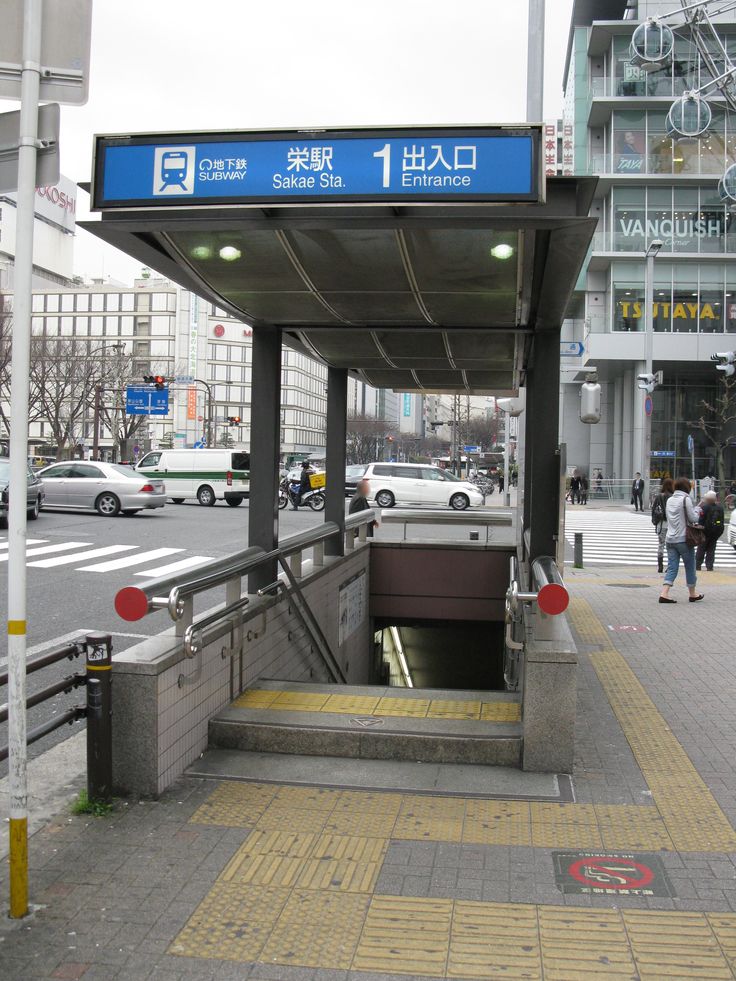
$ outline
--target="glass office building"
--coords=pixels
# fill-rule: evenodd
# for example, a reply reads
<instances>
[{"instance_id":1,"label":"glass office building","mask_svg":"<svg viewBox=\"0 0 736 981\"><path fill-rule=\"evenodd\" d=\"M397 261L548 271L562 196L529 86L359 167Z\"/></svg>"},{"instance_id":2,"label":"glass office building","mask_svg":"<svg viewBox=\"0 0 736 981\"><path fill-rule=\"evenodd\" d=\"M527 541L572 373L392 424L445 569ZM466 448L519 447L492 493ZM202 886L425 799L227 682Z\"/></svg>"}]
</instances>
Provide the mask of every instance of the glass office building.
<instances>
[{"instance_id":1,"label":"glass office building","mask_svg":"<svg viewBox=\"0 0 736 981\"><path fill-rule=\"evenodd\" d=\"M562 337L583 349L579 357L563 357L562 390L562 428L569 465L624 480L646 467L643 457L643 394L637 387L636 375L645 371L645 252L654 239L663 242L654 264L652 316L653 371L662 370L665 383L653 393L650 471L653 476L692 472L687 435L694 436L696 476L716 471L714 448L695 424L716 396L720 379L710 359L712 353L736 348L736 212L722 203L717 183L736 158L736 116L718 93L708 99L711 118L706 132L697 139L668 136L667 115L674 100L712 79L680 14L666 19L676 32L672 60L658 71L645 71L631 60L630 44L633 31L645 18L671 13L675 5L651 0L602 0L596 3L574 0L565 77L564 131L569 134L575 173L599 177L592 213L599 222ZM603 419L594 427L579 422L579 388L585 367L596 366L603 391ZM713 18L730 56L736 60L736 11ZM736 477L736 449L726 450L725 476Z\"/></svg>"}]
</instances>

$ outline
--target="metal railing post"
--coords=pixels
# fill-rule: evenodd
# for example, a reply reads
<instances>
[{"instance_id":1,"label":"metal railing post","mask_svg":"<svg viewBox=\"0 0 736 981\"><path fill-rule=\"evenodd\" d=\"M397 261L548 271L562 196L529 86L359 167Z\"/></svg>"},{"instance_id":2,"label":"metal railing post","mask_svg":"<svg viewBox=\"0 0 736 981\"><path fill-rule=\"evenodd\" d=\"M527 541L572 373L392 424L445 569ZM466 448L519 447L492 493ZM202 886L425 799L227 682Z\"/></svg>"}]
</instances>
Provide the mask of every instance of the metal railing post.
<instances>
[{"instance_id":1,"label":"metal railing post","mask_svg":"<svg viewBox=\"0 0 736 981\"><path fill-rule=\"evenodd\" d=\"M87 786L89 801L109 801L112 793L112 707L111 703L112 671L112 639L109 633L92 633L86 635L87 701Z\"/></svg>"},{"instance_id":2,"label":"metal railing post","mask_svg":"<svg viewBox=\"0 0 736 981\"><path fill-rule=\"evenodd\" d=\"M302 552L299 551L292 554L289 559L290 568L293 574L296 578L302 578Z\"/></svg>"}]
</instances>

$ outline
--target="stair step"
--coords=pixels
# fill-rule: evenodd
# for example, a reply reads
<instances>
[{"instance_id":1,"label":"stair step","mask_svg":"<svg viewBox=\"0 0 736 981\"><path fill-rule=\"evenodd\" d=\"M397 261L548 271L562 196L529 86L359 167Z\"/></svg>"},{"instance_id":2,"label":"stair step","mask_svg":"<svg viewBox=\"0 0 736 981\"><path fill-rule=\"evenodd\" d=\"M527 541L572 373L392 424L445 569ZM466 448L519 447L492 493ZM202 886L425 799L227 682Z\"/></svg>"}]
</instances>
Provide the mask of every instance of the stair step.
<instances>
[{"instance_id":1,"label":"stair step","mask_svg":"<svg viewBox=\"0 0 736 981\"><path fill-rule=\"evenodd\" d=\"M521 762L522 730L518 695L506 693L403 689L379 687L321 685L260 681L209 722L209 746L255 753L274 753L361 759L519 767Z\"/></svg>"}]
</instances>

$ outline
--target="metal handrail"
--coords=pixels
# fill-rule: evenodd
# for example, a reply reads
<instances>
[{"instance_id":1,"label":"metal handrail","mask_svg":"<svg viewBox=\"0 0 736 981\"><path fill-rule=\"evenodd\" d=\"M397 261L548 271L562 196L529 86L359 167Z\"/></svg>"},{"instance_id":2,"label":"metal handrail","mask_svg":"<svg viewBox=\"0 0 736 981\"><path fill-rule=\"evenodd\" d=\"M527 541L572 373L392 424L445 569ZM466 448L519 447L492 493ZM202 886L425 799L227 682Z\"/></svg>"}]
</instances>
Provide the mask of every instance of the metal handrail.
<instances>
[{"instance_id":1,"label":"metal handrail","mask_svg":"<svg viewBox=\"0 0 736 981\"><path fill-rule=\"evenodd\" d=\"M554 616L558 615L566 610L569 600L569 595L554 558L550 556L539 556L531 562L531 576L535 591L524 592L520 590L518 562L515 556L510 557L510 578L505 604L507 624L514 618L522 603L536 603L543 614Z\"/></svg>"},{"instance_id":2,"label":"metal handrail","mask_svg":"<svg viewBox=\"0 0 736 981\"><path fill-rule=\"evenodd\" d=\"M340 531L339 525L334 522L324 522L318 531L311 529L290 537L279 544L278 552L284 556L288 556L337 535Z\"/></svg>"},{"instance_id":3,"label":"metal handrail","mask_svg":"<svg viewBox=\"0 0 736 981\"><path fill-rule=\"evenodd\" d=\"M430 523L447 524L507 525L511 525L513 521L513 514L511 510L507 509L482 510L476 509L461 511L450 511L438 509L429 509L425 510L392 508L381 510L380 515L381 521L389 523L424 524Z\"/></svg>"}]
</instances>

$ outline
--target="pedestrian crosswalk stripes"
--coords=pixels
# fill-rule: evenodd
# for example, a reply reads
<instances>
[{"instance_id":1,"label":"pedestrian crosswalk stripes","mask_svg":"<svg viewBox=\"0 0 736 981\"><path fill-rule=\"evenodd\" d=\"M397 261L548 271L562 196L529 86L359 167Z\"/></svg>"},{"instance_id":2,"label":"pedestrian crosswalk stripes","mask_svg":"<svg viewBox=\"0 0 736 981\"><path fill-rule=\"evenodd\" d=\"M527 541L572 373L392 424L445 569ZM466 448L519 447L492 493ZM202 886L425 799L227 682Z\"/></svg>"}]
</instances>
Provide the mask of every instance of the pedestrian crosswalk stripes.
<instances>
[{"instance_id":1,"label":"pedestrian crosswalk stripes","mask_svg":"<svg viewBox=\"0 0 736 981\"><path fill-rule=\"evenodd\" d=\"M648 513L643 515L630 513L610 512L603 509L593 509L588 512L567 512L565 534L568 545L573 546L575 532L583 533L583 564L594 565L644 566L657 569L657 538ZM725 534L717 544L714 564L716 569L736 569L736 551L727 544Z\"/></svg>"},{"instance_id":2,"label":"pedestrian crosswalk stripes","mask_svg":"<svg viewBox=\"0 0 736 981\"><path fill-rule=\"evenodd\" d=\"M144 564L145 562L166 557L184 551L180 548L169 548L165 547L131 555L127 555L121 558L114 559L104 562L81 567L79 571L96 572L102 573L137 565Z\"/></svg>"},{"instance_id":3,"label":"pedestrian crosswalk stripes","mask_svg":"<svg viewBox=\"0 0 736 981\"><path fill-rule=\"evenodd\" d=\"M43 559L27 563L30 567L51 568L56 566L67 565L93 558L109 555L124 551L128 551L137 547L133 545L110 545L71 555L66 555Z\"/></svg>"},{"instance_id":4,"label":"pedestrian crosswalk stripes","mask_svg":"<svg viewBox=\"0 0 736 981\"><path fill-rule=\"evenodd\" d=\"M201 564L206 561L210 561L211 557L205 556L193 556L165 565L142 571L136 572L135 575L141 577L154 577L167 576Z\"/></svg>"},{"instance_id":5,"label":"pedestrian crosswalk stripes","mask_svg":"<svg viewBox=\"0 0 736 981\"><path fill-rule=\"evenodd\" d=\"M52 542L48 539L37 539L27 538L26 559L28 568L53 571L57 569L65 574L70 571L102 575L123 572L128 568L135 569L130 575L153 578L177 573L211 560L214 556L202 555L187 555L184 547L162 547L147 549L143 546L130 544L116 544L98 545L93 542L72 540ZM8 563L8 540L0 540L0 568Z\"/></svg>"},{"instance_id":6,"label":"pedestrian crosswalk stripes","mask_svg":"<svg viewBox=\"0 0 736 981\"><path fill-rule=\"evenodd\" d=\"M27 548L26 553L27 558L33 556L67 551L73 548L90 547L92 543L86 542L67 542L51 545L44 545L34 548ZM0 554L0 564L8 561L7 549L4 554Z\"/></svg>"}]
</instances>

